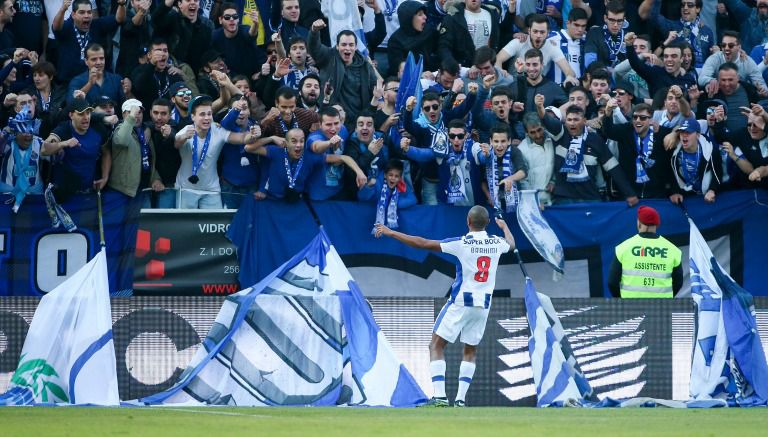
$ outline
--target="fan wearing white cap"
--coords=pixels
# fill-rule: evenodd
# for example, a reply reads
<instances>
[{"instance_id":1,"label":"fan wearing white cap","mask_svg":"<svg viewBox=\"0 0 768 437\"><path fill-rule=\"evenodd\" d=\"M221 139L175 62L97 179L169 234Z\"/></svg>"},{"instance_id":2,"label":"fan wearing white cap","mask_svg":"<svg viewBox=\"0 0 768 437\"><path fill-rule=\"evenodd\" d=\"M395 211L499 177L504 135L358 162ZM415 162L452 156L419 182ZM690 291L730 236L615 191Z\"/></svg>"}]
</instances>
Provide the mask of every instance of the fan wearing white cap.
<instances>
[{"instance_id":1,"label":"fan wearing white cap","mask_svg":"<svg viewBox=\"0 0 768 437\"><path fill-rule=\"evenodd\" d=\"M714 202L718 190L722 180L722 161L721 156L704 136L700 135L701 126L695 116L691 115L683 120L673 133L669 134L664 141L666 147L674 147L671 162L671 169L676 183L671 184L673 193L669 198L673 203L678 204L682 202L683 196L701 194L707 202Z\"/></svg>"},{"instance_id":2,"label":"fan wearing white cap","mask_svg":"<svg viewBox=\"0 0 768 437\"><path fill-rule=\"evenodd\" d=\"M150 187L154 187L160 182L160 178L155 168L155 152L150 130L143 125L143 117L144 109L142 103L136 99L128 99L121 106L123 122L119 124L113 136L111 146L112 164L112 170L108 184L109 187L127 196L132 197L142 196L145 208L149 206L148 197L143 190Z\"/></svg>"}]
</instances>

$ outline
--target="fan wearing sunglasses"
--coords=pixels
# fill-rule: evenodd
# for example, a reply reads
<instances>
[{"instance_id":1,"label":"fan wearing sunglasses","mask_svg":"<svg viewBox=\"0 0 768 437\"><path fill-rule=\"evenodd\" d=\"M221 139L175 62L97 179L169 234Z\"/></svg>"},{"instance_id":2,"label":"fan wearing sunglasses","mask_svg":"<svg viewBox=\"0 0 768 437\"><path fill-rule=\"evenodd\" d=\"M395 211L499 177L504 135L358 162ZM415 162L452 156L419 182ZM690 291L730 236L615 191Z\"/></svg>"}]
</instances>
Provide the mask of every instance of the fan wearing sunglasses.
<instances>
[{"instance_id":1,"label":"fan wearing sunglasses","mask_svg":"<svg viewBox=\"0 0 768 437\"><path fill-rule=\"evenodd\" d=\"M708 92L709 96L713 96L719 92L719 85L717 74L720 66L728 62L735 64L738 68L738 73L740 80L749 82L762 94L766 95L766 84L761 72L753 59L747 56L741 56L742 48L739 38L739 34L734 31L728 30L723 33L721 48L722 50L710 56L706 61L699 77L699 84Z\"/></svg>"},{"instance_id":2,"label":"fan wearing sunglasses","mask_svg":"<svg viewBox=\"0 0 768 437\"><path fill-rule=\"evenodd\" d=\"M680 3L680 20L675 20L669 19L660 14L662 0L650 0L653 5L650 13L651 19L658 26L657 28L664 36L674 31L677 36L676 41L684 40L690 44L693 49L696 69L702 68L704 61L712 52L716 45L716 38L711 28L705 24L700 14L704 0L682 0Z\"/></svg>"},{"instance_id":3,"label":"fan wearing sunglasses","mask_svg":"<svg viewBox=\"0 0 768 437\"><path fill-rule=\"evenodd\" d=\"M479 143L472 140L466 129L465 123L460 119L453 119L448 126L448 139L450 146L446 157L437 156L432 149L427 148L411 147L407 144L402 148L408 158L414 161L422 163L435 162L438 167L439 183L437 191L437 199L440 204L446 204L458 206L475 206L476 193L480 193L480 175L479 166L490 157L490 146L486 143Z\"/></svg>"},{"instance_id":4,"label":"fan wearing sunglasses","mask_svg":"<svg viewBox=\"0 0 768 437\"><path fill-rule=\"evenodd\" d=\"M619 166L639 198L666 198L671 194L667 168L670 157L663 144L663 138L673 130L668 127L659 127L658 123L652 121L653 110L650 105L643 103L635 105L627 118L629 122L617 123L613 117L614 113L619 107L618 99L612 98L606 104L606 115L603 122L603 135L617 143Z\"/></svg>"},{"instance_id":5,"label":"fan wearing sunglasses","mask_svg":"<svg viewBox=\"0 0 768 437\"><path fill-rule=\"evenodd\" d=\"M241 74L249 77L258 72L266 57L264 50L256 45L255 38L249 34L249 27L241 23L237 7L234 3L223 3L222 8L222 14L218 17L218 22L221 27L213 31L212 40L212 48L222 54L223 60L234 75Z\"/></svg>"},{"instance_id":6,"label":"fan wearing sunglasses","mask_svg":"<svg viewBox=\"0 0 768 437\"><path fill-rule=\"evenodd\" d=\"M750 49L759 44L766 43L765 39L768 34L768 0L756 0L754 8L741 0L722 0L728 10L734 17L736 22L741 23L741 36L743 46Z\"/></svg>"},{"instance_id":7,"label":"fan wearing sunglasses","mask_svg":"<svg viewBox=\"0 0 768 437\"><path fill-rule=\"evenodd\" d=\"M468 86L469 91L466 100L458 106L449 108L442 108L440 96L433 92L428 92L423 95L421 106L421 114L414 120L414 110L418 101L413 95L407 99L403 123L404 129L414 137L414 142L417 147L430 148L436 156L447 157L449 149L448 130L445 125L455 119L463 119L476 102L478 85L473 83ZM430 163L424 168L422 184L422 203L435 206L438 202L437 195L439 180L437 165Z\"/></svg>"}]
</instances>

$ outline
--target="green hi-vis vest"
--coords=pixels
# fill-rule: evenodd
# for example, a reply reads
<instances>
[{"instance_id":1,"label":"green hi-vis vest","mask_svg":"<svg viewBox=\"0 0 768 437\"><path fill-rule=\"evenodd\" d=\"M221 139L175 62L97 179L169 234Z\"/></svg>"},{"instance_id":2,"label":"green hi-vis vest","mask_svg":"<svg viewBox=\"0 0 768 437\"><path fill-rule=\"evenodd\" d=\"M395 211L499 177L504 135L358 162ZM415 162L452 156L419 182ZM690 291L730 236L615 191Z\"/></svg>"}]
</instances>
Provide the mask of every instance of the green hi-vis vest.
<instances>
[{"instance_id":1,"label":"green hi-vis vest","mask_svg":"<svg viewBox=\"0 0 768 437\"><path fill-rule=\"evenodd\" d=\"M673 298L673 283L672 274L673 268L681 264L681 250L662 237L654 238L644 238L639 235L635 235L618 245L615 250L616 256L622 266L622 272L620 288L620 294L622 298Z\"/></svg>"}]
</instances>

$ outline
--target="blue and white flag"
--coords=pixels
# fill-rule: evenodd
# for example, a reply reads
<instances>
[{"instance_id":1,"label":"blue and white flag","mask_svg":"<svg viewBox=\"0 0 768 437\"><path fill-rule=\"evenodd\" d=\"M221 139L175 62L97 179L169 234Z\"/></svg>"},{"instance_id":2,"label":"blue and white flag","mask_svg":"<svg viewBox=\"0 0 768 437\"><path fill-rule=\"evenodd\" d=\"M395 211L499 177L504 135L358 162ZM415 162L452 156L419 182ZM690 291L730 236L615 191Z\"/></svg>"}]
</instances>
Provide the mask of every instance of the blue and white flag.
<instances>
[{"instance_id":1,"label":"blue and white flag","mask_svg":"<svg viewBox=\"0 0 768 437\"><path fill-rule=\"evenodd\" d=\"M405 63L396 98L395 107L395 112L404 114L407 100L411 96L416 97L416 103L412 113L413 121L418 120L421 110L421 103L423 90L421 84L421 77L423 69L423 57L419 56L418 63L415 59L413 53L409 52ZM401 138L400 130L403 129L403 121L401 117L398 123L390 128L388 135L392 144L399 147Z\"/></svg>"},{"instance_id":2,"label":"blue and white flag","mask_svg":"<svg viewBox=\"0 0 768 437\"><path fill-rule=\"evenodd\" d=\"M526 277L525 304L528 321L531 334L528 346L537 398L537 407L572 405L581 406L585 400L590 401L596 400L593 394L593 390L580 368L555 310L548 296L536 292L531 279Z\"/></svg>"},{"instance_id":3,"label":"blue and white flag","mask_svg":"<svg viewBox=\"0 0 768 437\"><path fill-rule=\"evenodd\" d=\"M539 207L538 195L536 190L521 190L519 203L517 207L517 217L520 228L536 250L549 265L559 273L564 273L564 252L561 244L557 236L544 218Z\"/></svg>"},{"instance_id":4,"label":"blue and white flag","mask_svg":"<svg viewBox=\"0 0 768 437\"><path fill-rule=\"evenodd\" d=\"M228 297L221 309L206 339L177 383L168 390L139 400L143 404L204 404L250 406L300 405L324 406L343 405L386 406L400 407L415 406L426 401L426 396L398 358L375 322L366 301L322 228L319 234L299 253L257 284Z\"/></svg>"},{"instance_id":5,"label":"blue and white flag","mask_svg":"<svg viewBox=\"0 0 768 437\"><path fill-rule=\"evenodd\" d=\"M768 364L761 342L756 321L753 295L738 285L719 265L712 257L712 268L715 279L723 292L722 305L722 317L731 353L731 371L733 375L736 388L735 402L740 406L755 406L768 404Z\"/></svg>"},{"instance_id":6,"label":"blue and white flag","mask_svg":"<svg viewBox=\"0 0 768 437\"><path fill-rule=\"evenodd\" d=\"M689 264L690 269L691 295L697 307L697 329L692 362L689 390L691 399L727 398L733 390L731 373L728 364L728 340L726 336L721 307L723 294L711 271L712 264L716 264L712 252L693 221L689 219L690 229Z\"/></svg>"},{"instance_id":7,"label":"blue and white flag","mask_svg":"<svg viewBox=\"0 0 768 437\"><path fill-rule=\"evenodd\" d=\"M321 6L322 13L328 18L330 38L332 46L336 46L336 38L339 33L344 30L352 30L357 36L357 50L365 57L369 56L362 23L356 0L323 0Z\"/></svg>"},{"instance_id":8,"label":"blue and white flag","mask_svg":"<svg viewBox=\"0 0 768 437\"><path fill-rule=\"evenodd\" d=\"M119 398L109 293L106 250L102 249L95 257L72 276L42 298L36 310L24 343L19 364L11 379L8 392L0 396L0 405L71 404L119 405Z\"/></svg>"},{"instance_id":9,"label":"blue and white flag","mask_svg":"<svg viewBox=\"0 0 768 437\"><path fill-rule=\"evenodd\" d=\"M697 399L721 398L740 406L766 405L768 401L768 366L758 333L752 295L737 284L718 263L694 223L690 218L690 259L692 295L697 305L697 332L691 372L690 389L691 398Z\"/></svg>"}]
</instances>

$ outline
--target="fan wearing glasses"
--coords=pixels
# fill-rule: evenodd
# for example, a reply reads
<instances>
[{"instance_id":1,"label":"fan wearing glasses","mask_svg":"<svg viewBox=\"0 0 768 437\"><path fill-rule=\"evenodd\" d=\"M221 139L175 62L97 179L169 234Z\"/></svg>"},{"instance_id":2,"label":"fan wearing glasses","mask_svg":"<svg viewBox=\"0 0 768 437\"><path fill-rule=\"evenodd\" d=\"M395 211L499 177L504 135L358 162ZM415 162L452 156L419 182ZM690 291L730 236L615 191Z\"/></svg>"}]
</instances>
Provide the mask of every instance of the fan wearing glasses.
<instances>
[{"instance_id":1,"label":"fan wearing glasses","mask_svg":"<svg viewBox=\"0 0 768 437\"><path fill-rule=\"evenodd\" d=\"M768 96L768 92L765 81L762 76L762 73L753 59L747 56L742 56L742 49L739 38L739 34L734 31L728 30L723 33L721 46L722 50L710 56L706 61L699 77L699 83L707 92L711 98L719 92L719 84L717 74L720 66L728 62L735 64L738 68L738 75L741 80L749 82L757 89L758 93L764 96Z\"/></svg>"},{"instance_id":2,"label":"fan wearing glasses","mask_svg":"<svg viewBox=\"0 0 768 437\"><path fill-rule=\"evenodd\" d=\"M716 44L716 38L712 30L705 24L700 15L703 3L703 0L683 0L680 2L681 8L681 18L678 20L672 20L665 17L660 13L662 0L650 0L653 5L650 15L653 22L655 22L659 31L664 35L675 32L677 36L677 40L686 40L693 48L696 69L701 69L706 58L717 49Z\"/></svg>"},{"instance_id":3,"label":"fan wearing glasses","mask_svg":"<svg viewBox=\"0 0 768 437\"><path fill-rule=\"evenodd\" d=\"M741 23L741 32L742 44L749 51L755 46L761 44L768 43L768 0L756 0L756 6L752 7L740 0L722 0L728 11L734 15L736 22Z\"/></svg>"},{"instance_id":4,"label":"fan wearing glasses","mask_svg":"<svg viewBox=\"0 0 768 437\"><path fill-rule=\"evenodd\" d=\"M612 114L619 108L619 99L613 98L606 103L606 116L603 122L603 134L617 143L619 165L623 173L631 183L635 192L639 198L645 199L652 198L666 198L671 194L668 167L670 156L663 144L663 138L673 130L668 127L660 127L652 121L653 110L650 105L643 103L637 104L632 108L630 122L616 123Z\"/></svg>"},{"instance_id":5,"label":"fan wearing glasses","mask_svg":"<svg viewBox=\"0 0 768 437\"><path fill-rule=\"evenodd\" d=\"M217 19L221 27L213 32L212 39L212 48L220 53L233 75L241 74L250 77L259 71L266 58L264 50L257 46L253 37L249 32L249 26L241 25L237 7L234 3L223 3L222 8L222 15Z\"/></svg>"},{"instance_id":6,"label":"fan wearing glasses","mask_svg":"<svg viewBox=\"0 0 768 437\"><path fill-rule=\"evenodd\" d=\"M447 157L449 148L447 123L455 119L463 119L475 103L477 96L478 85L471 82L468 86L468 94L466 100L458 106L449 108L443 108L439 94L431 92L424 93L421 104L421 114L414 120L414 110L418 100L413 96L409 97L406 102L405 114L403 114L403 128L414 137L414 142L417 147L430 148L436 156ZM438 202L437 193L439 181L438 169L436 164L429 164L424 168L422 184L422 203L435 206Z\"/></svg>"},{"instance_id":7,"label":"fan wearing glasses","mask_svg":"<svg viewBox=\"0 0 768 437\"><path fill-rule=\"evenodd\" d=\"M473 141L466 129L466 124L460 119L453 119L448 126L448 139L450 146L446 157L436 155L433 150L428 148L410 147L409 142L401 146L407 157L414 161L422 163L435 162L438 167L439 183L437 191L437 199L440 204L447 204L457 206L474 206L476 197L475 193L479 193L481 180L478 166L485 162L490 156L490 146L486 143L480 143Z\"/></svg>"}]
</instances>

